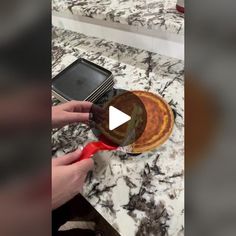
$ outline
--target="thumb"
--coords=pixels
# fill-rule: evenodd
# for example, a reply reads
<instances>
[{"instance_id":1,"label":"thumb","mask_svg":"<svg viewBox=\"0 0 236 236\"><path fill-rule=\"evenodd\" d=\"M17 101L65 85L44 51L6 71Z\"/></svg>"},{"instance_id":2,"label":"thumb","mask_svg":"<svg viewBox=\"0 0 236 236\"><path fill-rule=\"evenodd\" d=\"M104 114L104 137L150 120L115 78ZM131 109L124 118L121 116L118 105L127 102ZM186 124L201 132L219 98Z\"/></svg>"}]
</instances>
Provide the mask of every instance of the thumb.
<instances>
[{"instance_id":1,"label":"thumb","mask_svg":"<svg viewBox=\"0 0 236 236\"><path fill-rule=\"evenodd\" d=\"M79 160L79 158L81 154L81 149L77 149L76 151L72 152L60 157L55 158L54 160L54 164L57 165L67 165L72 163L78 160Z\"/></svg>"},{"instance_id":2,"label":"thumb","mask_svg":"<svg viewBox=\"0 0 236 236\"><path fill-rule=\"evenodd\" d=\"M88 172L94 168L94 162L92 158L90 158L88 159L82 160L73 164L73 166L77 169L75 170L81 173L87 174Z\"/></svg>"}]
</instances>

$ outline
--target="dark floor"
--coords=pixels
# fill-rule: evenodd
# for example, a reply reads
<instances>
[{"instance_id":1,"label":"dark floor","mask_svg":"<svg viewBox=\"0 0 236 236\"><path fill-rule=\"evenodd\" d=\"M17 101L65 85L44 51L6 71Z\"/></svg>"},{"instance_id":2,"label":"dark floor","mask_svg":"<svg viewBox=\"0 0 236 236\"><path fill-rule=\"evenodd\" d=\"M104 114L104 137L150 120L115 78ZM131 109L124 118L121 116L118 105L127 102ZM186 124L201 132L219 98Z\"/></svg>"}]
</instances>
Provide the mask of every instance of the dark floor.
<instances>
[{"instance_id":1,"label":"dark floor","mask_svg":"<svg viewBox=\"0 0 236 236\"><path fill-rule=\"evenodd\" d=\"M89 203L82 195L78 195L67 203L61 207L53 211L52 216L52 235L59 236L79 236L77 235L86 236L121 236L114 229ZM68 221L77 223L75 222L85 221L94 222L95 224L94 230L73 228L68 230L58 231L59 227L63 225Z\"/></svg>"}]
</instances>

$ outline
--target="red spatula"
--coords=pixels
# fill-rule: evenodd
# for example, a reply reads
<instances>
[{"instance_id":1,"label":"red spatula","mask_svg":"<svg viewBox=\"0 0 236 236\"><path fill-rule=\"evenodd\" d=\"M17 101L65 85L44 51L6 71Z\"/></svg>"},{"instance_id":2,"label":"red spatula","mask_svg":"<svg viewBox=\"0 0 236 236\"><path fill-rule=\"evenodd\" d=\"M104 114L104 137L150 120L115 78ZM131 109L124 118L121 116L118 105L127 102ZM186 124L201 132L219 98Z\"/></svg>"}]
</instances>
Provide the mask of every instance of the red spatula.
<instances>
[{"instance_id":1,"label":"red spatula","mask_svg":"<svg viewBox=\"0 0 236 236\"><path fill-rule=\"evenodd\" d=\"M110 150L114 150L118 149L118 146L114 146L103 143L105 142L99 141L94 141L96 142L91 142L86 145L83 149L80 156L79 161L86 159L88 159L92 157L93 155L99 151Z\"/></svg>"},{"instance_id":2,"label":"red spatula","mask_svg":"<svg viewBox=\"0 0 236 236\"><path fill-rule=\"evenodd\" d=\"M110 141L102 134L99 137L99 141L96 141L88 143L83 149L81 155L78 161L90 158L96 153L99 151L109 150L108 151L114 150L118 150L126 152L126 148L125 150L122 146L119 146L115 144ZM127 139L128 141L130 137L135 134L135 133L134 129L126 138L126 140L124 140L123 144L126 143Z\"/></svg>"}]
</instances>

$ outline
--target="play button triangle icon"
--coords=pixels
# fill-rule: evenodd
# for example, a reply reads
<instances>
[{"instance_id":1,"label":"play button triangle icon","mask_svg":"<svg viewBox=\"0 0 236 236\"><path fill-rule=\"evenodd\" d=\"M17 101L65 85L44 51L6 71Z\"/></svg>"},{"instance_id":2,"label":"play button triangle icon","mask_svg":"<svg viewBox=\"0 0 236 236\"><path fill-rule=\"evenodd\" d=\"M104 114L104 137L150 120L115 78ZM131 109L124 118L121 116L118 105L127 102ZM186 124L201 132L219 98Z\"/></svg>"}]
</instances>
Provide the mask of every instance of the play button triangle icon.
<instances>
[{"instance_id":1,"label":"play button triangle icon","mask_svg":"<svg viewBox=\"0 0 236 236\"><path fill-rule=\"evenodd\" d=\"M112 106L109 106L109 129L110 131L113 130L127 122L131 119L131 117L118 109Z\"/></svg>"}]
</instances>

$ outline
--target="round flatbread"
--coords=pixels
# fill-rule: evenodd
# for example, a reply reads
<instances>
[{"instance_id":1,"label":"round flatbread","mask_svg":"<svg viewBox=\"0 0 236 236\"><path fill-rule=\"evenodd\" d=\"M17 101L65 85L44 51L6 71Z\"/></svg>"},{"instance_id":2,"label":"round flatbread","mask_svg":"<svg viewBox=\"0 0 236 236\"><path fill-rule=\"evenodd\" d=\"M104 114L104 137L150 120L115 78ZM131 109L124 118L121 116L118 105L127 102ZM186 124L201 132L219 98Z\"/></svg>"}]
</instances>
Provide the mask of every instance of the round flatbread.
<instances>
[{"instance_id":1,"label":"round flatbread","mask_svg":"<svg viewBox=\"0 0 236 236\"><path fill-rule=\"evenodd\" d=\"M132 153L140 153L151 150L158 147L167 140L172 131L174 123L174 117L173 112L169 105L159 96L150 92L142 91L138 91L127 91L115 96L110 100L104 104L104 109L106 114L104 119L98 126L100 132L104 135L106 139L121 147L127 147L127 152ZM109 106L113 106L129 115L132 119L114 130L109 130L109 119L108 110Z\"/></svg>"},{"instance_id":2,"label":"round flatbread","mask_svg":"<svg viewBox=\"0 0 236 236\"><path fill-rule=\"evenodd\" d=\"M173 129L174 121L174 117L173 112L170 106L159 96L149 92L141 91L131 91L137 96L138 96L143 103L145 107L147 113L147 117L146 126L144 131L140 137L132 145L132 153L140 153L151 150L158 147L166 141L170 135Z\"/></svg>"}]
</instances>

